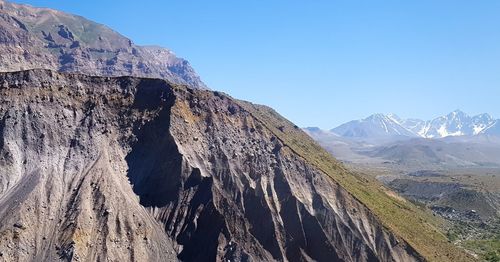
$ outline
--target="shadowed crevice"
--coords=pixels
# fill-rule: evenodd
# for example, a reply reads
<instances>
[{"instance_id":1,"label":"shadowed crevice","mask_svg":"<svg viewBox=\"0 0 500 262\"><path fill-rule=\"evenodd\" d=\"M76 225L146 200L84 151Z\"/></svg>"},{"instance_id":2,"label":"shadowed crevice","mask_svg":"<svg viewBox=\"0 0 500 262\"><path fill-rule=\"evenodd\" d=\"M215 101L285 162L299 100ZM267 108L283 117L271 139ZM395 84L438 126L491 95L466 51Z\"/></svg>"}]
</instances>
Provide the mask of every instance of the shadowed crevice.
<instances>
[{"instance_id":1,"label":"shadowed crevice","mask_svg":"<svg viewBox=\"0 0 500 262\"><path fill-rule=\"evenodd\" d=\"M173 138L169 132L171 108L175 102L175 98L170 87L160 80L143 80L137 87L135 98L133 105L133 109L154 111L159 110L156 116L150 121L143 125L139 123L134 126L133 133L136 139L129 154L125 158L129 167L128 176L133 186L133 190L140 198L141 205L148 207L163 207L168 203L177 199L180 185L180 178L182 167L182 157Z\"/></svg>"}]
</instances>

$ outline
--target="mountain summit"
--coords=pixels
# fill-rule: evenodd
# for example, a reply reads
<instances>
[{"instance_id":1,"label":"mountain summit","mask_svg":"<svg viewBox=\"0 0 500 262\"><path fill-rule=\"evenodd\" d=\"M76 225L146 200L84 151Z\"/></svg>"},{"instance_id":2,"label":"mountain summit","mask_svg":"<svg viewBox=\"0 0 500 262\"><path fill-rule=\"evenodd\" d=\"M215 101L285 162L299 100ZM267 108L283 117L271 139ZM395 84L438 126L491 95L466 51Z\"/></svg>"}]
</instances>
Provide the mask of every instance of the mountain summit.
<instances>
[{"instance_id":1,"label":"mountain summit","mask_svg":"<svg viewBox=\"0 0 500 262\"><path fill-rule=\"evenodd\" d=\"M459 110L455 110L447 115L436 118L430 121L421 121L420 124L413 128L419 136L427 138L439 138L451 136L469 136L483 134L494 134L490 129L499 121L494 119L489 114L482 114L475 116L471 116ZM407 126L403 123L405 127L410 128Z\"/></svg>"},{"instance_id":2,"label":"mountain summit","mask_svg":"<svg viewBox=\"0 0 500 262\"><path fill-rule=\"evenodd\" d=\"M434 119L426 121L418 119L403 119L394 114L375 114L361 120L350 121L331 130L333 132L344 137L359 139L401 138L408 137L437 138L442 138L452 136L471 136L483 134L494 135L500 135L499 120L494 119L488 114L483 114L471 116L459 110L456 110L446 115Z\"/></svg>"},{"instance_id":3,"label":"mountain summit","mask_svg":"<svg viewBox=\"0 0 500 262\"><path fill-rule=\"evenodd\" d=\"M5 72L39 68L55 70L63 72L77 72L90 75L111 76L120 76L124 75L133 76L161 78L166 79L173 83L184 84L199 88L207 88L200 78L186 60L176 57L174 53L167 49L153 46L137 46L129 39L114 31L106 26L93 22L82 17L46 8L37 8L27 5L16 4L0 0L0 70Z\"/></svg>"},{"instance_id":4,"label":"mountain summit","mask_svg":"<svg viewBox=\"0 0 500 262\"><path fill-rule=\"evenodd\" d=\"M344 137L355 138L380 138L389 136L392 137L399 137L416 136L413 132L402 126L398 117L394 115L374 114L364 119L351 121L338 127L330 130L337 134Z\"/></svg>"}]
</instances>

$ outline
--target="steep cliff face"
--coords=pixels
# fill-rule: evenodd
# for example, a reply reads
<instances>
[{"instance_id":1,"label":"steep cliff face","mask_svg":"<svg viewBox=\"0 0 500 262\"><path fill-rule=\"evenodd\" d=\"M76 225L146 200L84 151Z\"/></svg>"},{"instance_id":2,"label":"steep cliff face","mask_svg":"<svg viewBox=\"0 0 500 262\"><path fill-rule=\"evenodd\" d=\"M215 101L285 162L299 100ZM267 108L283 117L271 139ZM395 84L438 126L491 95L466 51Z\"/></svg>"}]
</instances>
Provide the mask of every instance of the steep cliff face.
<instances>
[{"instance_id":1,"label":"steep cliff face","mask_svg":"<svg viewBox=\"0 0 500 262\"><path fill-rule=\"evenodd\" d=\"M0 74L0 258L7 260L38 261L58 259L88 261L102 260L165 261L179 259L186 261L210 260L257 261L287 260L292 261L418 261L423 259L406 241L390 232L372 212L345 189L297 153L237 101L220 93L174 86L162 80L130 78L100 78L35 70Z\"/></svg>"},{"instance_id":2,"label":"steep cliff face","mask_svg":"<svg viewBox=\"0 0 500 262\"><path fill-rule=\"evenodd\" d=\"M186 60L176 57L174 53L167 49L153 46L136 46L132 41L109 28L81 17L46 8L37 8L26 5L16 4L0 0L0 65L1 71L13 71L42 68L66 72L73 72L92 75L113 76L133 76L162 78L174 83L185 84L199 88L207 88L194 70Z\"/></svg>"},{"instance_id":3,"label":"steep cliff face","mask_svg":"<svg viewBox=\"0 0 500 262\"><path fill-rule=\"evenodd\" d=\"M60 258L66 261L73 259L83 261L160 261L175 255L171 241L163 232L161 226L143 209L131 188L126 175L128 167L124 158L127 153L125 139L143 112L134 109L130 102L135 101L131 90L121 89L115 84L110 88L105 88L106 79L96 81L92 78L67 77L46 71L32 71L20 73L1 75L0 123L0 252L4 261L52 261ZM138 115L129 115L129 110Z\"/></svg>"}]
</instances>

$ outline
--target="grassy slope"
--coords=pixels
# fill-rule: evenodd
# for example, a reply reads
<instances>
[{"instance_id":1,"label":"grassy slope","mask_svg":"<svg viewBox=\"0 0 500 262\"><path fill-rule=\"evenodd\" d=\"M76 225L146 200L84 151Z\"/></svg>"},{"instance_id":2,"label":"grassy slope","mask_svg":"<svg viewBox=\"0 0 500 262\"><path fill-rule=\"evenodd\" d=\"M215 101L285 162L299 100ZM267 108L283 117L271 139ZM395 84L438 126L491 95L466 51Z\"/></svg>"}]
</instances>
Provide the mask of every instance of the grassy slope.
<instances>
[{"instance_id":1,"label":"grassy slope","mask_svg":"<svg viewBox=\"0 0 500 262\"><path fill-rule=\"evenodd\" d=\"M463 244L464 247L468 249L473 250L475 253L480 254L481 258L486 261L496 262L500 261L500 236L499 236L495 239L473 240L468 241Z\"/></svg>"},{"instance_id":2,"label":"grassy slope","mask_svg":"<svg viewBox=\"0 0 500 262\"><path fill-rule=\"evenodd\" d=\"M42 39L42 31L56 36L58 31L58 25L64 25L70 29L76 40L84 43L88 46L95 48L99 48L99 37L101 37L107 41L114 44L115 48L127 48L129 40L123 36L106 26L92 21L80 16L45 8L41 8L24 5L13 4L9 3L7 6L7 10L12 13L22 12L20 13L31 14L28 16L17 16L32 32Z\"/></svg>"},{"instance_id":3,"label":"grassy slope","mask_svg":"<svg viewBox=\"0 0 500 262\"><path fill-rule=\"evenodd\" d=\"M428 261L470 261L474 259L450 243L438 228L443 222L429 213L408 202L388 194L388 190L373 178L362 176L347 170L343 166L299 128L268 107L256 105L239 100L239 104L260 121L291 149L336 181L370 209L390 231L408 243Z\"/></svg>"},{"instance_id":4,"label":"grassy slope","mask_svg":"<svg viewBox=\"0 0 500 262\"><path fill-rule=\"evenodd\" d=\"M483 225L473 224L465 222L457 223L450 229L448 233L451 239L457 242L457 244L470 251L480 256L482 260L489 261L500 262L500 218Z\"/></svg>"}]
</instances>

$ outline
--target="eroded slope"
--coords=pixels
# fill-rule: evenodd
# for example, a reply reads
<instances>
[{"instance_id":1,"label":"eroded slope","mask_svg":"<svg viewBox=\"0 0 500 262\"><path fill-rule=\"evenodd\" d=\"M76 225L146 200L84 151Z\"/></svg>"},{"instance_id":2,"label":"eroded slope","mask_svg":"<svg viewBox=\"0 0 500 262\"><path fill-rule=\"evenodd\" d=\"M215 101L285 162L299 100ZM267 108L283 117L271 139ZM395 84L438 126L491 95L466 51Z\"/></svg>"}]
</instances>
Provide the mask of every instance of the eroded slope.
<instances>
[{"instance_id":1,"label":"eroded slope","mask_svg":"<svg viewBox=\"0 0 500 262\"><path fill-rule=\"evenodd\" d=\"M333 261L416 261L437 258L454 259L448 254L429 256L420 244L409 246L412 239L373 208L370 200L359 196L358 188L347 183L368 183L347 172L333 158L312 159L306 154L323 154L318 149L302 150L296 143L311 143L302 138L305 134L274 113L234 99L220 93L173 86L161 80L129 78L100 78L35 70L0 75L0 251L7 260L31 261L60 259L67 260L106 260L171 261L174 257L186 261L213 260L256 261ZM386 196L381 203L396 211L399 203ZM411 208L405 214L419 216ZM276 119L286 124L276 126ZM323 165L332 166L327 171ZM430 242L442 244L435 239ZM287 133L297 136L282 136Z\"/></svg>"}]
</instances>

